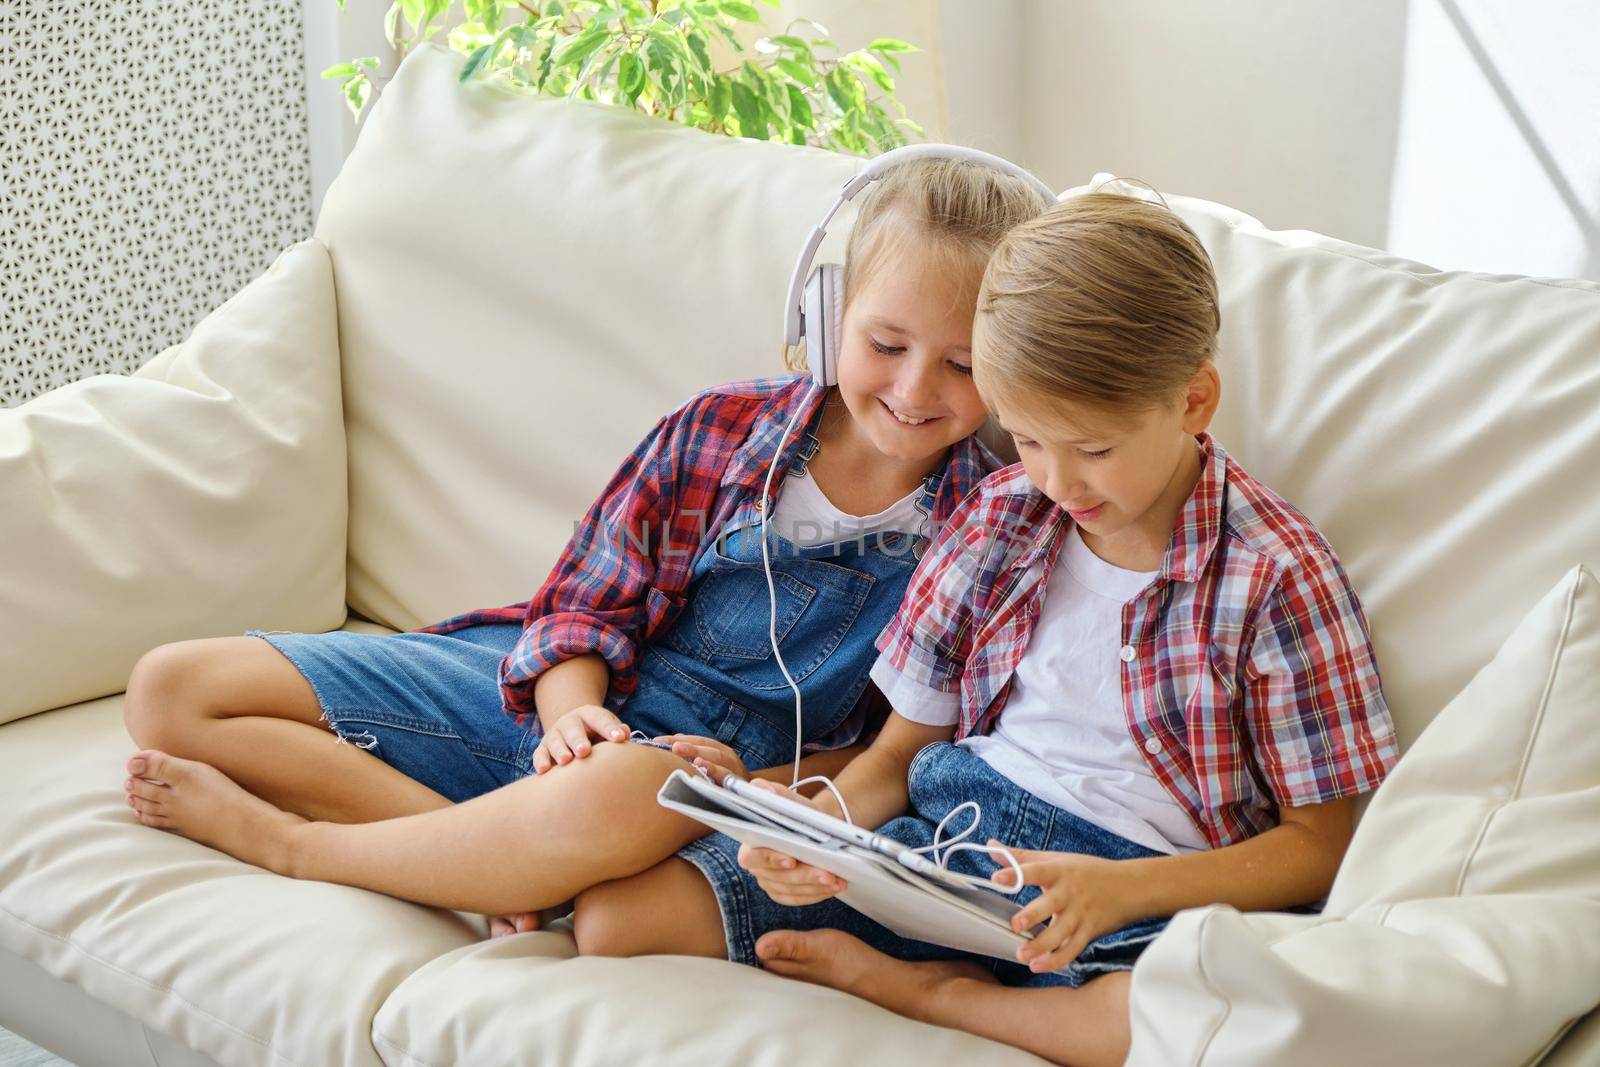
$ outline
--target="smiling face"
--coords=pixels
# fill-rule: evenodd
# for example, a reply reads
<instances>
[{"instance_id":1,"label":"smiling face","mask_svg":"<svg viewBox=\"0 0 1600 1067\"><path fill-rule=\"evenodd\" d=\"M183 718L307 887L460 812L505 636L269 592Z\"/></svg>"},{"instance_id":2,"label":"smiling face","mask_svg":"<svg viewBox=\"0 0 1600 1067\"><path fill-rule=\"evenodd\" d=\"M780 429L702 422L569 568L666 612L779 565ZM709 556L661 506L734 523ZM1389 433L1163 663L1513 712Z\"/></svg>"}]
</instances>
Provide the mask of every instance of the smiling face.
<instances>
[{"instance_id":1,"label":"smiling face","mask_svg":"<svg viewBox=\"0 0 1600 1067\"><path fill-rule=\"evenodd\" d=\"M859 433L884 457L912 464L935 464L949 447L978 430L988 415L971 377L972 326L982 265L962 262L965 257L943 254L928 241L908 241L895 255L882 257L854 294L844 313L838 375L840 395Z\"/></svg>"},{"instance_id":2,"label":"smiling face","mask_svg":"<svg viewBox=\"0 0 1600 1067\"><path fill-rule=\"evenodd\" d=\"M1142 569L1153 569L1198 478L1201 463L1194 436L1206 430L1220 397L1220 380L1214 364L1207 362L1172 402L1134 414L1109 413L1066 401L1043 400L1031 406L996 404L996 419L1014 438L1023 467L1033 484L1074 519L1091 548L1105 547L1102 557L1122 556Z\"/></svg>"}]
</instances>

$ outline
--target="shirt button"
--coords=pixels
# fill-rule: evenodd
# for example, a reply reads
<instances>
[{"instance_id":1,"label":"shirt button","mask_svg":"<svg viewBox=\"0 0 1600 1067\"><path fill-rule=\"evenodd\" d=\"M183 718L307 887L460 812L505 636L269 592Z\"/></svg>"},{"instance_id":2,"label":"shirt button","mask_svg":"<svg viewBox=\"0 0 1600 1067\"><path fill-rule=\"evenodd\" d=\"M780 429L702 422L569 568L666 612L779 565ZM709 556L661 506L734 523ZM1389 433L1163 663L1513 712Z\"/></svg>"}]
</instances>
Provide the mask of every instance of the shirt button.
<instances>
[{"instance_id":1,"label":"shirt button","mask_svg":"<svg viewBox=\"0 0 1600 1067\"><path fill-rule=\"evenodd\" d=\"M1144 747L1145 751L1154 756L1160 752L1162 747L1161 742L1157 739L1152 737L1145 742Z\"/></svg>"},{"instance_id":2,"label":"shirt button","mask_svg":"<svg viewBox=\"0 0 1600 1067\"><path fill-rule=\"evenodd\" d=\"M1132 662L1135 658L1136 653L1133 645L1124 645L1120 650L1120 658L1125 662Z\"/></svg>"}]
</instances>

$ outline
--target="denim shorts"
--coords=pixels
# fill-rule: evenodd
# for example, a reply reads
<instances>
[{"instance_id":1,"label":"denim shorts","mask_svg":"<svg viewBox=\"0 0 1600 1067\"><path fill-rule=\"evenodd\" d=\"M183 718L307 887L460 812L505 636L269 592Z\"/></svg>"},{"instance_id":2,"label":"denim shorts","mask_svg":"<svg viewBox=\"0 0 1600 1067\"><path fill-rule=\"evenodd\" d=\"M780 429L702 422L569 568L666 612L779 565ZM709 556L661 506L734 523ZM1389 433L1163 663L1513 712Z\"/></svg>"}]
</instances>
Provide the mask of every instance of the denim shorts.
<instances>
[{"instance_id":1,"label":"denim shorts","mask_svg":"<svg viewBox=\"0 0 1600 1067\"><path fill-rule=\"evenodd\" d=\"M1169 918L1145 919L1099 937L1062 971L1036 974L1017 961L970 955L940 946L903 938L834 898L799 908L773 902L736 860L740 842L718 831L687 846L677 854L695 865L709 881L719 902L730 961L760 965L753 947L761 935L772 930L837 928L892 956L905 960L973 959L989 967L1003 984L1017 986L1078 986L1104 973L1131 969L1139 955L1166 926ZM970 799L981 805L981 820L965 841L983 843L992 838L1016 848L1076 853L1120 860L1162 855L1034 797L964 748L946 742L929 745L919 752L908 770L911 813L888 821L877 832L911 846L931 845L937 823L960 804ZM957 850L950 855L949 869L986 877L1001 867L979 851ZM943 839L962 832L971 820L970 809L951 819ZM1022 906L1039 896L1039 887L1029 886L1013 898Z\"/></svg>"},{"instance_id":2,"label":"denim shorts","mask_svg":"<svg viewBox=\"0 0 1600 1067\"><path fill-rule=\"evenodd\" d=\"M379 635L336 631L324 633L245 632L268 641L306 677L340 742L358 746L454 802L464 801L529 775L538 737L503 713L497 668L521 635L521 623L471 625L448 634L410 633Z\"/></svg>"}]
</instances>

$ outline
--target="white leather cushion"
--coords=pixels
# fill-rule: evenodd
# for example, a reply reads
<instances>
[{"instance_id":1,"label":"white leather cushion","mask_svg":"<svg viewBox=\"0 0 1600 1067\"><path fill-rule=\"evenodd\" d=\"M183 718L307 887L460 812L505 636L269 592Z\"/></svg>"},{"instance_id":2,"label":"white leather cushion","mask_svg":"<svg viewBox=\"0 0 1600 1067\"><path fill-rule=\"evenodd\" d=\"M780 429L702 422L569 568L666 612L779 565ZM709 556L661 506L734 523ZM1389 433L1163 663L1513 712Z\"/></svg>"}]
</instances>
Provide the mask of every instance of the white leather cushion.
<instances>
[{"instance_id":1,"label":"white leather cushion","mask_svg":"<svg viewBox=\"0 0 1600 1067\"><path fill-rule=\"evenodd\" d=\"M653 422L701 388L736 379L782 374L783 301L793 262L806 236L862 160L810 149L723 137L604 105L510 95L482 81L459 85L461 57L431 44L413 51L384 90L323 205L316 232L331 248L337 282L350 459L349 605L363 616L406 630L465 610L526 600L544 580L577 520ZM841 214L819 258L838 262L850 218Z\"/></svg>"},{"instance_id":2,"label":"white leather cushion","mask_svg":"<svg viewBox=\"0 0 1600 1067\"><path fill-rule=\"evenodd\" d=\"M1421 1062L1490 1067L1527 1063L1600 998L1600 733L1600 585L1588 568L1576 568L1537 605L1495 656L1410 748L1368 807L1322 915L1244 914L1221 906L1180 913L1135 968L1132 996L1135 1041L1129 1065L1407 1064Z\"/></svg>"},{"instance_id":3,"label":"white leather cushion","mask_svg":"<svg viewBox=\"0 0 1600 1067\"><path fill-rule=\"evenodd\" d=\"M6 767L0 778L0 949L22 956L107 1004L224 1064L278 1067L286 1064L376 1066L383 1062L370 1041L371 1020L392 989L421 964L485 936L485 921L329 883L283 879L170 833L140 825L123 801L124 762L136 747L123 729L120 695L0 725ZM556 935L542 935L551 952L564 952L570 942ZM122 1062L155 1062L128 1048ZM348 628L358 632L383 632L357 621Z\"/></svg>"},{"instance_id":4,"label":"white leather cushion","mask_svg":"<svg viewBox=\"0 0 1600 1067\"><path fill-rule=\"evenodd\" d=\"M1027 1053L958 1031L917 1023L840 992L725 961L663 956L630 959L558 958L531 934L466 947L429 963L403 982L389 998L373 1023L373 1042L394 1065L519 1063L571 1067L642 1063L787 1067L801 1063L1035 1066L1043 1062Z\"/></svg>"},{"instance_id":5,"label":"white leather cushion","mask_svg":"<svg viewBox=\"0 0 1600 1067\"><path fill-rule=\"evenodd\" d=\"M123 690L136 658L157 644L194 637L237 634L250 627L320 631L340 626L344 611L345 458L332 275L325 246L309 238L282 253L270 268L196 326L189 339L155 356L130 376L101 374L63 386L14 409L0 410L0 543L5 549L5 577L0 586L0 721Z\"/></svg>"},{"instance_id":6,"label":"white leather cushion","mask_svg":"<svg viewBox=\"0 0 1600 1067\"><path fill-rule=\"evenodd\" d=\"M1250 471L1310 515L1337 550L1369 615L1384 687L1404 749L1489 658L1540 595L1577 563L1600 564L1600 284L1446 271L1305 231L1273 231L1239 211L1199 199L1170 195L1166 198L1200 236L1215 262L1223 304L1219 359L1225 397L1213 427L1216 436Z\"/></svg>"}]
</instances>

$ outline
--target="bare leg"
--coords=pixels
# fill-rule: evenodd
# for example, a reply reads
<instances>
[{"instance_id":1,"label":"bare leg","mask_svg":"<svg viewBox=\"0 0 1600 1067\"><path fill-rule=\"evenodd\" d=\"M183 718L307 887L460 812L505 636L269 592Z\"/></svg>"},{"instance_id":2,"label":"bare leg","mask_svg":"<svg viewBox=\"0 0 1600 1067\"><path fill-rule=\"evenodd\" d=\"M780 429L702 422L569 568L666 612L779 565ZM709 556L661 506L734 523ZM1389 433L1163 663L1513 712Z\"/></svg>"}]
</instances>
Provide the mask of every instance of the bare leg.
<instances>
[{"instance_id":1,"label":"bare leg","mask_svg":"<svg viewBox=\"0 0 1600 1067\"><path fill-rule=\"evenodd\" d=\"M582 889L649 868L709 830L656 804L655 793L671 771L688 766L681 758L651 746L599 742L588 757L440 810L356 825L304 821L246 792L211 766L148 750L135 756L146 760L147 774L134 782L132 800L142 822L173 831L282 874L362 887L425 904L493 915L536 910L572 900Z\"/></svg>"},{"instance_id":2,"label":"bare leg","mask_svg":"<svg viewBox=\"0 0 1600 1067\"><path fill-rule=\"evenodd\" d=\"M1021 988L1002 986L975 964L908 963L880 953L858 939L835 929L806 932L776 931L763 936L756 946L767 970L849 992L916 1020L965 1031L1005 1043L1072 1067L1116 1067L1125 1061L1130 1044L1129 999L1131 972L1112 972L1075 988ZM978 973L960 973L955 967L969 967Z\"/></svg>"},{"instance_id":3,"label":"bare leg","mask_svg":"<svg viewBox=\"0 0 1600 1067\"><path fill-rule=\"evenodd\" d=\"M347 823L368 822L446 808L451 801L353 744L341 744L329 725L321 720L321 708L309 683L294 665L266 640L256 637L229 637L178 642L158 647L139 660L130 679L123 713L130 736L142 747L210 764L248 791L289 812L311 819ZM129 773L138 776L130 761Z\"/></svg>"},{"instance_id":4,"label":"bare leg","mask_svg":"<svg viewBox=\"0 0 1600 1067\"><path fill-rule=\"evenodd\" d=\"M616 957L661 954L687 955L726 959L727 949L719 905L709 883L694 864L674 856L636 875L599 884L580 893L574 902L574 934L580 954Z\"/></svg>"},{"instance_id":5,"label":"bare leg","mask_svg":"<svg viewBox=\"0 0 1600 1067\"><path fill-rule=\"evenodd\" d=\"M123 713L131 737L141 746L213 765L232 780L277 807L308 819L346 823L370 822L449 807L451 801L358 746L339 743L307 679L271 643L257 636L185 641L161 646L142 657L131 676ZM541 919L535 912L489 917L492 937L540 929ZM141 777L146 769L129 758L128 774Z\"/></svg>"}]
</instances>

